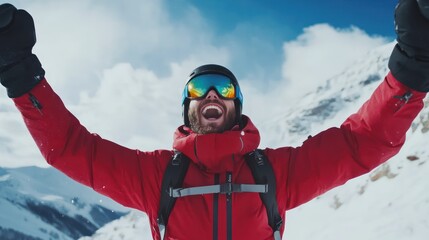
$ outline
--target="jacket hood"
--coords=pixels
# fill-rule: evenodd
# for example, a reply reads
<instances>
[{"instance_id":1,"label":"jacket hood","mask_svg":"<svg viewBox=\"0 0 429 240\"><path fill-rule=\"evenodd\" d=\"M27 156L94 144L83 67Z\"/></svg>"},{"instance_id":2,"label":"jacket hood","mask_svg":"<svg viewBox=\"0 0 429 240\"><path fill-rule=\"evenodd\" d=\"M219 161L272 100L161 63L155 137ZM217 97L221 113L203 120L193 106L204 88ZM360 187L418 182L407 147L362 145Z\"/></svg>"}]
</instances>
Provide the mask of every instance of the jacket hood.
<instances>
[{"instance_id":1,"label":"jacket hood","mask_svg":"<svg viewBox=\"0 0 429 240\"><path fill-rule=\"evenodd\" d=\"M245 127L241 130L237 124L230 130L221 133L199 134L195 133L189 128L183 125L176 129L174 136L173 149L180 151L187 156L196 164L201 168L208 172L217 173L223 173L227 171L232 171L235 164L239 161L244 161L243 155L254 150L259 146L260 140L259 132L252 122L247 116L243 115L243 119L245 123Z\"/></svg>"}]
</instances>

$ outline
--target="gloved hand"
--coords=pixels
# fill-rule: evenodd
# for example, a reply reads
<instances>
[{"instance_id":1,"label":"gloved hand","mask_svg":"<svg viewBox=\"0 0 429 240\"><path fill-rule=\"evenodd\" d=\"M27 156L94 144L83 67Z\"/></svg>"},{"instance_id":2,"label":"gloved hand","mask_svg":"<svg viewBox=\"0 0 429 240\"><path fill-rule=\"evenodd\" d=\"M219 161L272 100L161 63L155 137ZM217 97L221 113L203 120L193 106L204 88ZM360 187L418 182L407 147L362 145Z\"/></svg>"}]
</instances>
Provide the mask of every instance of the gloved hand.
<instances>
[{"instance_id":1,"label":"gloved hand","mask_svg":"<svg viewBox=\"0 0 429 240\"><path fill-rule=\"evenodd\" d=\"M37 57L32 53L32 49L36 41L34 23L30 14L24 10L17 10L12 4L2 4L0 7L0 83L7 88L8 96L12 98L18 97L28 92L39 82L43 79L45 73Z\"/></svg>"},{"instance_id":2,"label":"gloved hand","mask_svg":"<svg viewBox=\"0 0 429 240\"><path fill-rule=\"evenodd\" d=\"M393 51L389 61L389 68L396 79L412 89L424 92L429 92L429 0L400 0L395 11L395 28L397 35L397 42L398 42Z\"/></svg>"}]
</instances>

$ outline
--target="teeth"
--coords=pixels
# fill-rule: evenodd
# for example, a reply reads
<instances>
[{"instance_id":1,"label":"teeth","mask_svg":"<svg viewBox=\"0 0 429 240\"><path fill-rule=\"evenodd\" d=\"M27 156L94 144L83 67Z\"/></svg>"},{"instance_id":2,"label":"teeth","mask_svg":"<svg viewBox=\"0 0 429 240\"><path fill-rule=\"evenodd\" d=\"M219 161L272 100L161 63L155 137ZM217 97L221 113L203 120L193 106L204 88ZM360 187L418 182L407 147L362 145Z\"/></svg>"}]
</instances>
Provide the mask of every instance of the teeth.
<instances>
[{"instance_id":1,"label":"teeth","mask_svg":"<svg viewBox=\"0 0 429 240\"><path fill-rule=\"evenodd\" d=\"M205 107L203 111L204 114L207 110L212 109L214 109L218 111L219 115L220 114L223 112L221 108L217 106L213 105L208 105L210 106Z\"/></svg>"}]
</instances>

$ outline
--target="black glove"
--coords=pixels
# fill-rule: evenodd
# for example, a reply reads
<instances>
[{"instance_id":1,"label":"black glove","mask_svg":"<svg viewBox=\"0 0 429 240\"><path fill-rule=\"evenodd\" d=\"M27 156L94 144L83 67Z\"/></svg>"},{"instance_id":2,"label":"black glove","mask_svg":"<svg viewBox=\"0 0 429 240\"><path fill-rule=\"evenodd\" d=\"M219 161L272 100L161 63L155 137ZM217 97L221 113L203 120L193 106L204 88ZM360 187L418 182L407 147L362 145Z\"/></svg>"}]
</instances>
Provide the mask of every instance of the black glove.
<instances>
[{"instance_id":1,"label":"black glove","mask_svg":"<svg viewBox=\"0 0 429 240\"><path fill-rule=\"evenodd\" d=\"M415 90L423 92L429 92L429 0L400 0L395 11L395 28L397 35L397 42L398 42L393 51L389 61L389 67L395 78L407 86Z\"/></svg>"},{"instance_id":2,"label":"black glove","mask_svg":"<svg viewBox=\"0 0 429 240\"><path fill-rule=\"evenodd\" d=\"M0 83L7 88L8 96L12 98L18 97L28 92L39 82L43 79L45 73L36 55L32 54L32 49L36 41L34 23L30 14L24 10L17 10L12 4L2 4L0 7Z\"/></svg>"}]
</instances>

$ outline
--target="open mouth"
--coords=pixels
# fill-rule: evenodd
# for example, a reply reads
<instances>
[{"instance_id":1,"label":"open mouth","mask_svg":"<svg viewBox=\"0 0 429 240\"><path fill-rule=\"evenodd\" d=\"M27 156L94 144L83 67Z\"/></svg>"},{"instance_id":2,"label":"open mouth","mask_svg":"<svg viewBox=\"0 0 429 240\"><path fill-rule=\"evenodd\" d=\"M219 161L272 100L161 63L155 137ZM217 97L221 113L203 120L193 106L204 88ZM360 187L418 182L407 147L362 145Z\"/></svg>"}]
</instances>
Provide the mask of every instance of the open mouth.
<instances>
[{"instance_id":1,"label":"open mouth","mask_svg":"<svg viewBox=\"0 0 429 240\"><path fill-rule=\"evenodd\" d=\"M201 113L203 117L210 120L214 120L218 119L222 116L223 112L223 111L220 106L211 104L209 104L203 108Z\"/></svg>"}]
</instances>

